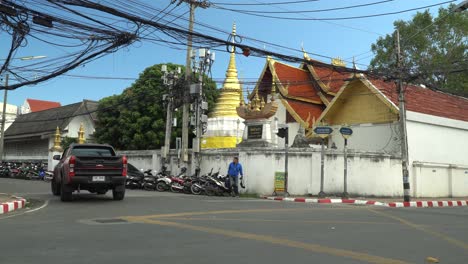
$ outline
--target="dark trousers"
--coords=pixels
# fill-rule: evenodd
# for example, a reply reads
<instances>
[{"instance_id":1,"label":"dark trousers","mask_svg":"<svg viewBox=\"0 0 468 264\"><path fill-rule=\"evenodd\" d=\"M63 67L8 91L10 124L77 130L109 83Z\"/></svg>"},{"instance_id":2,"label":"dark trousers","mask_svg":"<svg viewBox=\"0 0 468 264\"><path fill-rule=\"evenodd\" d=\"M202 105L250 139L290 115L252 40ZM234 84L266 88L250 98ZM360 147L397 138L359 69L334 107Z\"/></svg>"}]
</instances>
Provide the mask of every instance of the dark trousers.
<instances>
[{"instance_id":1,"label":"dark trousers","mask_svg":"<svg viewBox=\"0 0 468 264\"><path fill-rule=\"evenodd\" d=\"M230 182L230 190L231 192L234 191L235 195L239 195L238 189L239 177L237 176L231 176L230 174L229 178Z\"/></svg>"}]
</instances>

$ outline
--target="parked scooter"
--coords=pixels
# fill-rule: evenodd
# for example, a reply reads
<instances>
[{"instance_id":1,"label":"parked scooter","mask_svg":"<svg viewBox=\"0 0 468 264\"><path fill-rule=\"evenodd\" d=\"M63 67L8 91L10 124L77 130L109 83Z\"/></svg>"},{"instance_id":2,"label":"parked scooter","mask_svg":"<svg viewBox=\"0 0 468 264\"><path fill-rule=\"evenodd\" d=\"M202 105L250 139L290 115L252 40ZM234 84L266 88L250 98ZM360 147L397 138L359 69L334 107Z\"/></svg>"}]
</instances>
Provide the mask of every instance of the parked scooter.
<instances>
[{"instance_id":1,"label":"parked scooter","mask_svg":"<svg viewBox=\"0 0 468 264\"><path fill-rule=\"evenodd\" d=\"M157 186L160 181L160 179L167 177L168 173L167 168L166 166L163 166L160 172L156 173L156 175L153 175L153 171L152 170L148 170L144 172L145 176L143 179L142 188L145 190L152 191L156 190L160 191ZM169 187L166 188L169 189Z\"/></svg>"},{"instance_id":2,"label":"parked scooter","mask_svg":"<svg viewBox=\"0 0 468 264\"><path fill-rule=\"evenodd\" d=\"M185 174L187 170L187 168L185 167L183 167L178 175L171 177L170 178L171 182L169 187L172 192L182 192L184 188L184 183L187 178Z\"/></svg>"},{"instance_id":3,"label":"parked scooter","mask_svg":"<svg viewBox=\"0 0 468 264\"><path fill-rule=\"evenodd\" d=\"M205 192L208 196L219 195L229 196L231 194L231 190L229 184L229 180L227 176L223 175L219 175L219 170L218 172L208 177L207 178L207 182L205 188Z\"/></svg>"}]
</instances>

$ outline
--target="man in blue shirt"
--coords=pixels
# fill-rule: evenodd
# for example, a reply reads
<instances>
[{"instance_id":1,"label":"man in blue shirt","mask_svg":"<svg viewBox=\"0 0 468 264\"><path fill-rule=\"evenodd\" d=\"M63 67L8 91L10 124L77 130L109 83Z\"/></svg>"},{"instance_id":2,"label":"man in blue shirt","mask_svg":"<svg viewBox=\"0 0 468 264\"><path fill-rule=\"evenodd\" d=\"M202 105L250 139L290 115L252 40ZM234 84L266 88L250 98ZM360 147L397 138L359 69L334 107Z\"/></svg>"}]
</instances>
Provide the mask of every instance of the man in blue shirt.
<instances>
[{"instance_id":1,"label":"man in blue shirt","mask_svg":"<svg viewBox=\"0 0 468 264\"><path fill-rule=\"evenodd\" d=\"M230 186L231 192L234 191L233 197L234 196L239 197L238 187L239 181L239 174L241 175L241 179L243 177L243 173L242 166L238 161L238 157L234 157L232 162L229 164L228 171L227 175L228 174L230 182Z\"/></svg>"}]
</instances>

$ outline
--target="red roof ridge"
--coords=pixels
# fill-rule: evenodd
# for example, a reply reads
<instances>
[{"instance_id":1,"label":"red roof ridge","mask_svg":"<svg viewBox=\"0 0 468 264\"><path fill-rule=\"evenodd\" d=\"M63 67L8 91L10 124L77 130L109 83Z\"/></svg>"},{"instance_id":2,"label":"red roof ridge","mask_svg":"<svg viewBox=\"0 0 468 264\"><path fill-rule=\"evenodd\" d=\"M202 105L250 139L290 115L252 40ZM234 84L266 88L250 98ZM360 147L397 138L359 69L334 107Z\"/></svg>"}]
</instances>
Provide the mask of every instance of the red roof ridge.
<instances>
[{"instance_id":1,"label":"red roof ridge","mask_svg":"<svg viewBox=\"0 0 468 264\"><path fill-rule=\"evenodd\" d=\"M32 112L36 112L46 110L53 108L61 107L61 106L60 102L49 101L36 99L27 98L26 101L28 104L31 111Z\"/></svg>"}]
</instances>

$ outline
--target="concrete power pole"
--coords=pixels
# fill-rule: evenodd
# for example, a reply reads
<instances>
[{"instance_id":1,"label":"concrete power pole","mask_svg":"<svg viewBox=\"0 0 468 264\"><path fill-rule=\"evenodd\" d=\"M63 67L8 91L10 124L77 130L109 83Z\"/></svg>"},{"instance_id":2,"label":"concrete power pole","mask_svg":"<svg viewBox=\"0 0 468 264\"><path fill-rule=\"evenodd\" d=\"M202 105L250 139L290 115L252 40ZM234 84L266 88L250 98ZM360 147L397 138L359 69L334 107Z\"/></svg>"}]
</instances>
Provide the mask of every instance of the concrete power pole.
<instances>
[{"instance_id":1,"label":"concrete power pole","mask_svg":"<svg viewBox=\"0 0 468 264\"><path fill-rule=\"evenodd\" d=\"M2 120L1 127L0 146L0 161L3 161L4 157L4 136L5 130L6 116L6 112L7 98L8 92L7 88L8 86L9 74L6 74L5 79L5 85L4 96L3 105Z\"/></svg>"},{"instance_id":2,"label":"concrete power pole","mask_svg":"<svg viewBox=\"0 0 468 264\"><path fill-rule=\"evenodd\" d=\"M172 113L173 109L174 94L173 90L178 81L181 70L179 66L175 71L169 71L167 65L162 65L161 70L163 74L162 78L164 86L168 87L168 93L163 96L163 98L167 105L166 119L165 140L164 148L161 154L163 158L162 167L169 161L168 157L170 149L171 132L173 124L173 117Z\"/></svg>"},{"instance_id":3,"label":"concrete power pole","mask_svg":"<svg viewBox=\"0 0 468 264\"><path fill-rule=\"evenodd\" d=\"M190 107L189 92L191 81L191 72L192 74L191 66L192 44L192 35L189 34L187 41L186 66L185 79L186 77L186 88L184 91L184 102L183 106L182 127L182 159L184 162L188 162L188 144L189 122L189 111ZM189 32L192 33L193 31L195 16L195 8L198 7L207 8L210 4L205 0L180 0L179 3L185 2L189 4L190 9L189 22Z\"/></svg>"},{"instance_id":4,"label":"concrete power pole","mask_svg":"<svg viewBox=\"0 0 468 264\"><path fill-rule=\"evenodd\" d=\"M396 55L397 70L398 72L397 88L399 96L399 116L401 149L402 171L403 180L404 196L404 201L409 203L410 199L410 189L409 176L408 165L409 161L408 146L407 136L406 117L405 94L402 83L401 76L401 62L400 39L399 30L397 29L395 33Z\"/></svg>"}]
</instances>

